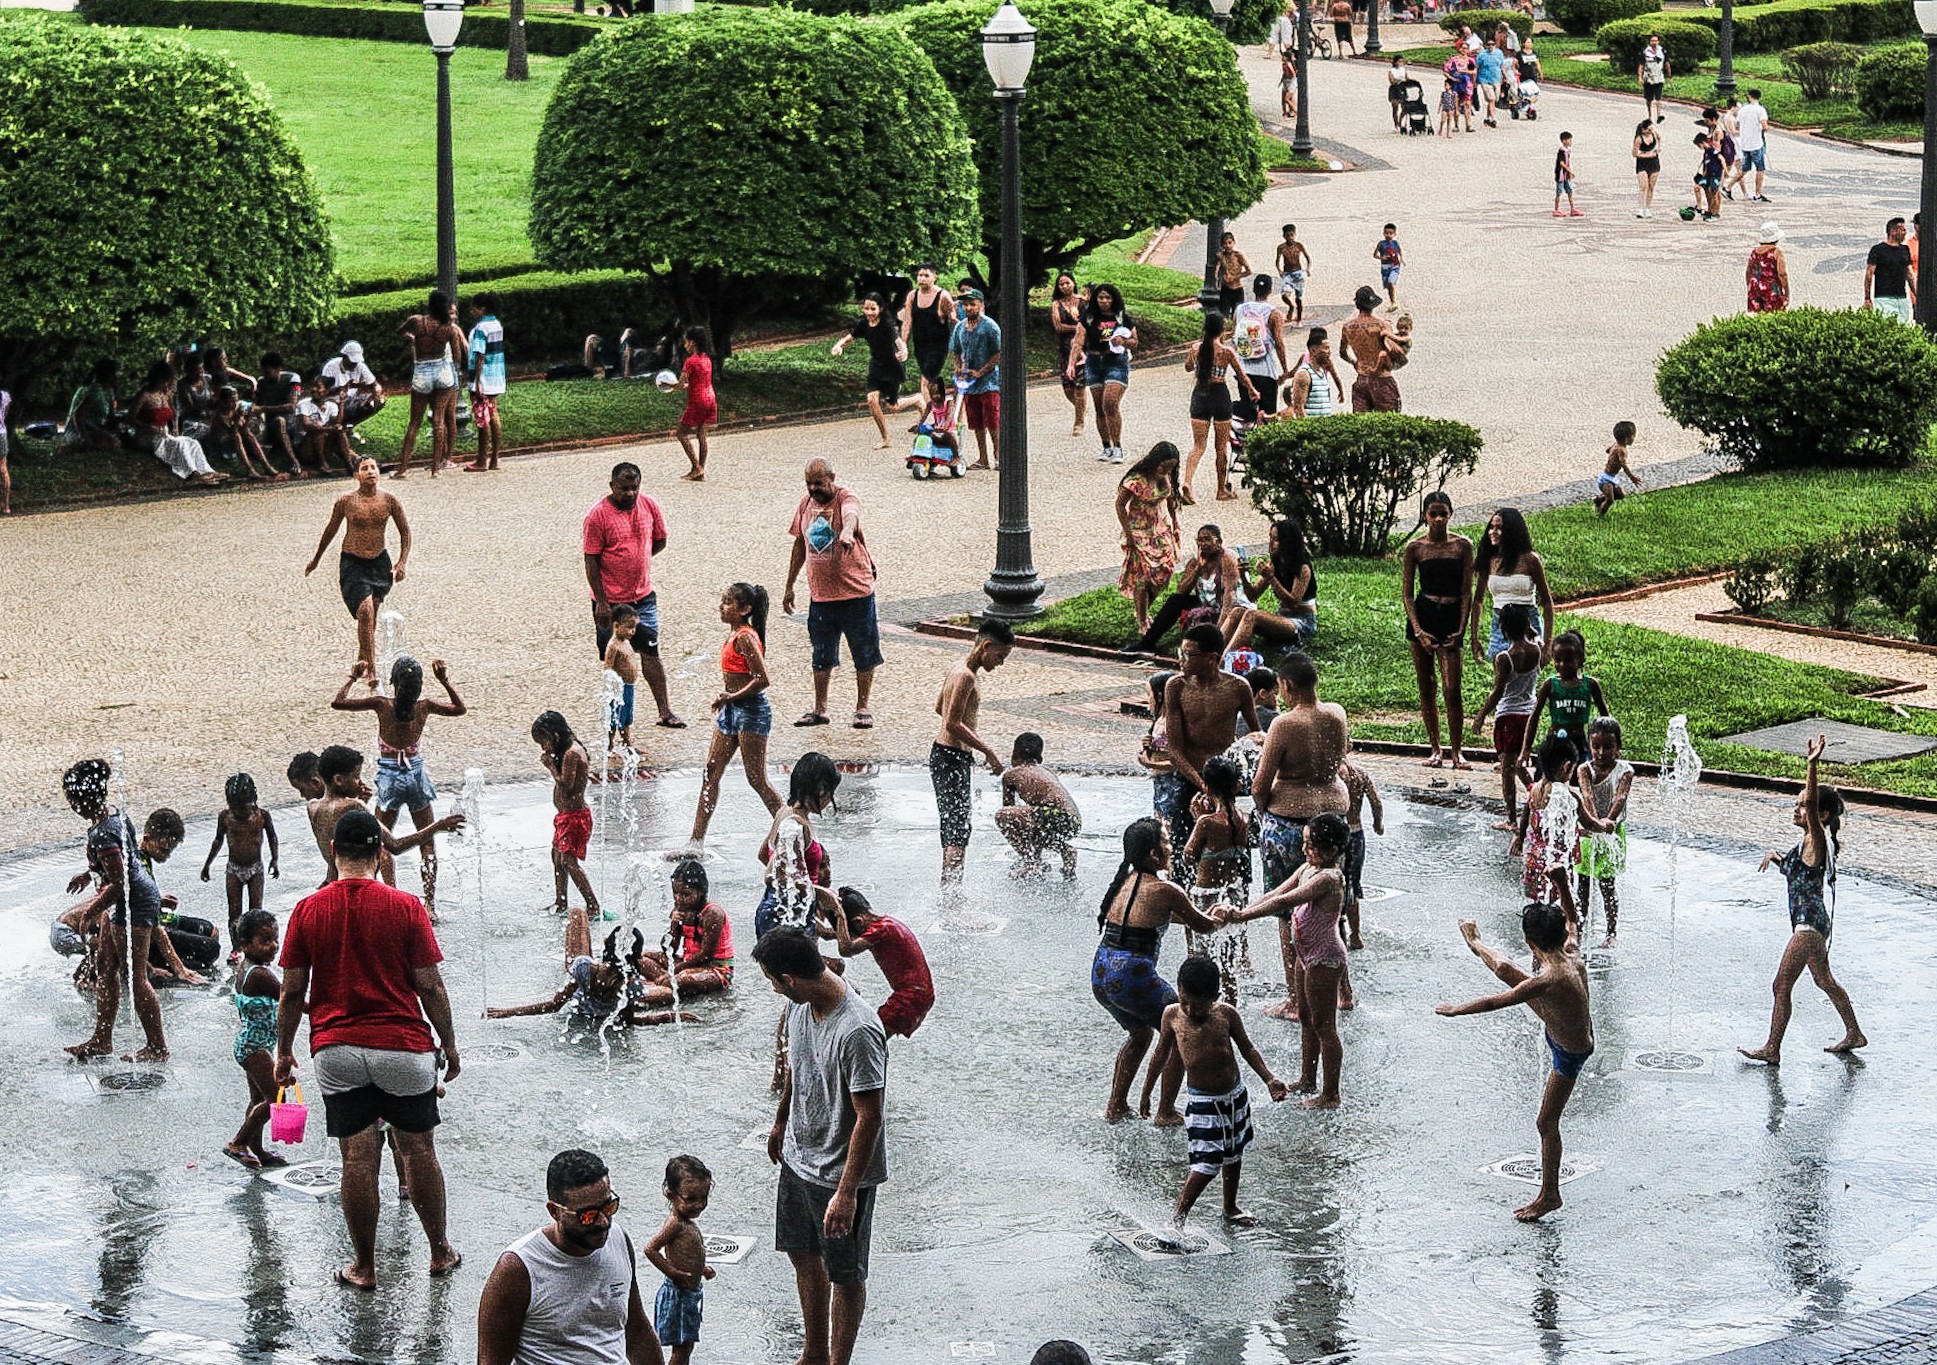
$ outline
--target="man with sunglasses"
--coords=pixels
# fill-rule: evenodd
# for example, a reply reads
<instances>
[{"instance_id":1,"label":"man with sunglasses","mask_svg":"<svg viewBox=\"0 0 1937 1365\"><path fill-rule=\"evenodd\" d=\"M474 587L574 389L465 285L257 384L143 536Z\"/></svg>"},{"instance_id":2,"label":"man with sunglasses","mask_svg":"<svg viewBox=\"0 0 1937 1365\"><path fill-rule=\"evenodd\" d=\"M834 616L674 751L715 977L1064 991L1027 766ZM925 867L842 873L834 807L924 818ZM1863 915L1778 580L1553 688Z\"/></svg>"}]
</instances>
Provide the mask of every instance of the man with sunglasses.
<instances>
[{"instance_id":1,"label":"man with sunglasses","mask_svg":"<svg viewBox=\"0 0 1937 1365\"><path fill-rule=\"evenodd\" d=\"M623 1230L613 1237L620 1197L613 1192L605 1163L591 1151L570 1148L553 1157L547 1169L547 1210L553 1221L530 1232L501 1254L485 1285L478 1310L478 1365L607 1365L622 1358L630 1365L663 1365L662 1348L637 1287L635 1250Z\"/></svg>"}]
</instances>

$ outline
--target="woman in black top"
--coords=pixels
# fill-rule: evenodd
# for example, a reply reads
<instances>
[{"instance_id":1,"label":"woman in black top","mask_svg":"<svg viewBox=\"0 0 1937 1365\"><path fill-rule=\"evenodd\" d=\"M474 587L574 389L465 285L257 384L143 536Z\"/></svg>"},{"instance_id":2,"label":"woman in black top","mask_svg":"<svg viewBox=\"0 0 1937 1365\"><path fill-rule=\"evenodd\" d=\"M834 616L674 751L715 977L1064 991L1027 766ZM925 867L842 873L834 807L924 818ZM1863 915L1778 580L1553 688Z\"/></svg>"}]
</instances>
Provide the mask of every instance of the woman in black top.
<instances>
[{"instance_id":1,"label":"woman in black top","mask_svg":"<svg viewBox=\"0 0 1937 1365\"><path fill-rule=\"evenodd\" d=\"M1452 768L1465 769L1471 767L1461 754L1463 716L1462 653L1468 615L1475 549L1468 538L1448 532L1453 506L1449 496L1438 490L1425 495L1420 518L1428 530L1424 538L1408 540L1402 555L1402 602L1407 618L1406 632L1415 670L1422 715L1432 749L1424 766L1439 767L1445 765L1434 679L1437 668L1450 731Z\"/></svg>"},{"instance_id":2,"label":"woman in black top","mask_svg":"<svg viewBox=\"0 0 1937 1365\"><path fill-rule=\"evenodd\" d=\"M1050 321L1057 338L1060 376L1064 393L1074 410L1075 420L1071 434L1078 437L1083 433L1085 419L1086 389L1071 372L1070 359L1081 330L1081 315L1088 302L1086 294L1079 291L1073 275L1064 270L1057 275L1052 291Z\"/></svg>"},{"instance_id":3,"label":"woman in black top","mask_svg":"<svg viewBox=\"0 0 1937 1365\"><path fill-rule=\"evenodd\" d=\"M1632 149L1638 190L1636 218L1652 217L1652 200L1661 166L1659 153L1661 140L1653 120L1644 120L1636 126Z\"/></svg>"},{"instance_id":4,"label":"woman in black top","mask_svg":"<svg viewBox=\"0 0 1937 1365\"><path fill-rule=\"evenodd\" d=\"M885 302L878 293L868 293L862 301L862 316L830 350L833 355L840 356L851 341L858 338L865 342L870 353L866 381L868 406L881 438L873 449L887 449L890 444L884 413L919 404L919 394L901 399L900 389L905 380L906 343L902 339L897 322L887 314Z\"/></svg>"},{"instance_id":5,"label":"woman in black top","mask_svg":"<svg viewBox=\"0 0 1937 1365\"><path fill-rule=\"evenodd\" d=\"M1317 634L1315 568L1300 523L1291 517L1274 522L1268 532L1268 557L1243 567L1256 570L1255 579L1247 572L1230 609L1219 623L1232 650L1248 647L1254 635L1288 644L1291 648L1305 650ZM1276 595L1277 612L1265 611L1258 603L1267 589Z\"/></svg>"},{"instance_id":6,"label":"woman in black top","mask_svg":"<svg viewBox=\"0 0 1937 1365\"><path fill-rule=\"evenodd\" d=\"M1201 338L1188 349L1184 364L1196 377L1188 408L1194 440L1178 495L1185 505L1195 504L1192 487L1195 473L1214 429L1215 435L1217 499L1234 500L1238 495L1229 482L1229 454L1233 405L1226 375L1234 369L1244 393L1255 404L1258 394L1234 349L1225 339L1226 315L1212 309L1204 314Z\"/></svg>"},{"instance_id":7,"label":"woman in black top","mask_svg":"<svg viewBox=\"0 0 1937 1365\"><path fill-rule=\"evenodd\" d=\"M1098 434L1104 448L1098 459L1120 464L1124 459L1121 443L1121 400L1130 379L1130 358L1138 343L1134 325L1124 309L1121 293L1113 284L1099 283L1092 285L1090 301L1080 312L1081 350L1072 345L1064 376L1073 380L1079 378L1091 392L1097 420Z\"/></svg>"}]
</instances>

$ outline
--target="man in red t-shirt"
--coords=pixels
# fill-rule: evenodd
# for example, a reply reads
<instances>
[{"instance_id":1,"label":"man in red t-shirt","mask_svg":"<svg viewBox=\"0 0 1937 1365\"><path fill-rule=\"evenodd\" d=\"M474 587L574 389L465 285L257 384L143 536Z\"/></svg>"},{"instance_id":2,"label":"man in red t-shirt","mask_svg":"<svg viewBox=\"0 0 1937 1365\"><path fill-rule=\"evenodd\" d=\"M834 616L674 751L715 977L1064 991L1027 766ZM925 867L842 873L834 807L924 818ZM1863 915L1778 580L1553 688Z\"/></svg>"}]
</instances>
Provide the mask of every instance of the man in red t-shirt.
<instances>
[{"instance_id":1,"label":"man in red t-shirt","mask_svg":"<svg viewBox=\"0 0 1937 1365\"><path fill-rule=\"evenodd\" d=\"M334 1273L339 1284L367 1292L376 1289L374 1250L380 1202L377 1183L385 1143L379 1119L392 1127L413 1201L430 1244L432 1276L448 1275L462 1260L446 1237L445 1185L432 1140L438 1118L438 1053L432 1044L433 1027L441 1048L445 1080L454 1079L460 1070L450 1006L437 964L442 957L422 902L375 880L383 830L372 813L359 809L344 814L335 827L331 851L339 878L297 904L286 927L280 961L286 972L280 1001L275 1076L280 1085L293 1078L295 1036L308 1007L311 1063L325 1104L327 1133L338 1140L342 1151L341 1202L355 1260Z\"/></svg>"},{"instance_id":2,"label":"man in red t-shirt","mask_svg":"<svg viewBox=\"0 0 1937 1365\"><path fill-rule=\"evenodd\" d=\"M819 900L831 921L841 955L845 958L871 951L891 989L890 997L876 1011L888 1036L912 1037L935 1003L933 983L924 952L914 934L899 920L874 912L864 894L850 887L841 887L837 895L821 887Z\"/></svg>"},{"instance_id":3,"label":"man in red t-shirt","mask_svg":"<svg viewBox=\"0 0 1937 1365\"><path fill-rule=\"evenodd\" d=\"M828 693L831 674L839 659L839 643L845 635L856 676L857 697L853 723L855 729L873 728L869 703L874 671L882 663L874 592L875 566L861 530L859 502L855 494L839 482L828 460L816 458L808 463L804 474L807 492L799 504L789 529L794 541L782 604L783 614L793 614L796 581L805 566L809 592L808 628L814 689L814 707L795 722L796 726L828 725Z\"/></svg>"},{"instance_id":4,"label":"man in red t-shirt","mask_svg":"<svg viewBox=\"0 0 1937 1365\"><path fill-rule=\"evenodd\" d=\"M597 648L602 661L611 637L613 608L628 605L638 613L638 629L631 642L640 656L640 669L659 711L659 726L684 729L686 723L671 711L665 672L658 655L659 617L651 577L652 556L665 550L669 532L662 508L654 497L640 493L641 471L635 463L621 462L612 469L608 495L593 506L582 521L582 548L586 578L591 591Z\"/></svg>"}]
</instances>

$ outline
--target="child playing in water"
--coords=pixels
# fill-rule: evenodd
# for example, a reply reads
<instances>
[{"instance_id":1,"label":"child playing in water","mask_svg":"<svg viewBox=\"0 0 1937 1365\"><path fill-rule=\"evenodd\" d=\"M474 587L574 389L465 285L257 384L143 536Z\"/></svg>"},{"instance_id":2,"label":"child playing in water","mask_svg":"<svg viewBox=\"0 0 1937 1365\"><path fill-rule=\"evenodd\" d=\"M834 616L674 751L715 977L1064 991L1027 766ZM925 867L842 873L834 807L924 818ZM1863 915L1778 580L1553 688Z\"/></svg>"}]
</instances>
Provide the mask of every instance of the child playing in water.
<instances>
[{"instance_id":1,"label":"child playing in water","mask_svg":"<svg viewBox=\"0 0 1937 1365\"><path fill-rule=\"evenodd\" d=\"M676 972L679 997L722 992L732 986L735 958L730 921L724 909L709 900L709 877L702 863L688 858L675 866L670 877L673 907L669 929L670 941L677 944L676 963L669 964L666 951L647 952L640 956L639 966L646 984L638 994L646 1004L671 1004L674 997L672 971Z\"/></svg>"},{"instance_id":2,"label":"child playing in water","mask_svg":"<svg viewBox=\"0 0 1937 1365\"><path fill-rule=\"evenodd\" d=\"M1362 873L1365 860L1366 842L1361 813L1368 805L1372 813L1374 833L1383 837L1383 805L1376 785L1369 773L1348 757L1340 766L1339 773L1347 788L1349 805L1347 810L1348 844L1343 866L1347 897L1346 903L1347 945L1350 950L1362 950L1360 902L1363 897ZM1349 756L1352 748L1348 739L1346 749Z\"/></svg>"},{"instance_id":3,"label":"child playing in water","mask_svg":"<svg viewBox=\"0 0 1937 1365\"><path fill-rule=\"evenodd\" d=\"M590 774L589 754L561 713L548 709L535 720L529 733L541 750L541 763L554 780L552 796L555 810L552 855L555 877L554 913L566 914L568 881L579 889L589 916L600 915L599 902L581 862L588 852L594 817L585 796Z\"/></svg>"},{"instance_id":4,"label":"child playing in water","mask_svg":"<svg viewBox=\"0 0 1937 1365\"><path fill-rule=\"evenodd\" d=\"M1590 886L1599 883L1604 909L1607 935L1600 946L1607 949L1615 946L1618 910L1616 878L1625 867L1627 836L1624 817L1633 777L1633 767L1621 757L1622 731L1618 720L1606 715L1591 721L1587 729L1591 761L1577 769L1576 780L1583 811L1607 829L1591 833L1582 840L1576 898L1583 919L1591 907Z\"/></svg>"},{"instance_id":5,"label":"child playing in water","mask_svg":"<svg viewBox=\"0 0 1937 1365\"><path fill-rule=\"evenodd\" d=\"M638 612L633 606L621 604L612 609L612 635L604 657L604 668L617 675L622 687L620 699L609 704L608 731L608 748L615 750L614 758L633 747L630 731L634 713L635 686L641 675L640 656L632 641L638 629Z\"/></svg>"},{"instance_id":6,"label":"child playing in water","mask_svg":"<svg viewBox=\"0 0 1937 1365\"><path fill-rule=\"evenodd\" d=\"M1349 842L1349 829L1344 816L1328 811L1312 818L1305 827L1301 846L1306 860L1281 886L1245 908L1222 915L1225 923L1242 923L1268 915L1291 916L1300 978L1302 1062L1297 1092L1314 1096L1303 1103L1308 1108L1336 1108L1340 1103L1341 1042L1336 1021L1342 979L1347 969L1346 947L1340 932L1345 900L1344 876L1339 866ZM1321 1060L1324 1073L1324 1088L1318 1087Z\"/></svg>"},{"instance_id":7,"label":"child playing in water","mask_svg":"<svg viewBox=\"0 0 1937 1365\"><path fill-rule=\"evenodd\" d=\"M241 956L233 999L240 1017L232 1054L244 1073L250 1095L242 1124L223 1151L225 1155L250 1170L285 1166L286 1159L263 1150L262 1135L276 1091L273 1072L281 982L270 965L276 954L279 936L276 917L258 906L238 917L231 940Z\"/></svg>"},{"instance_id":8,"label":"child playing in water","mask_svg":"<svg viewBox=\"0 0 1937 1365\"><path fill-rule=\"evenodd\" d=\"M1222 1175L1223 1217L1233 1226L1250 1227L1256 1220L1238 1204L1242 1157L1252 1138L1248 1094L1238 1066L1239 1054L1266 1085L1272 1101L1281 1102L1290 1093L1285 1083L1273 1073L1246 1033L1240 1013L1229 1003L1217 999L1221 975L1209 957L1188 956L1177 973L1177 1001L1163 1010L1159 1039L1150 1074L1154 1079L1175 1056L1181 1058L1184 1070L1184 1122L1190 1165L1175 1205L1173 1228L1181 1230L1193 1205L1213 1178ZM1142 1114L1149 1117L1150 1084L1145 1085Z\"/></svg>"},{"instance_id":9,"label":"child playing in water","mask_svg":"<svg viewBox=\"0 0 1937 1365\"><path fill-rule=\"evenodd\" d=\"M325 793L325 788L319 772L319 757L314 751L304 751L294 756L286 769L286 777L292 787L305 802L321 798Z\"/></svg>"},{"instance_id":10,"label":"child playing in water","mask_svg":"<svg viewBox=\"0 0 1937 1365\"><path fill-rule=\"evenodd\" d=\"M602 957L594 959L588 912L582 907L572 906L567 917L564 946L567 980L552 998L528 1005L487 1008L486 1018L501 1019L547 1014L567 1010L573 1026L596 1028L625 1002L630 1004L626 969L619 956L616 927L607 937Z\"/></svg>"},{"instance_id":11,"label":"child playing in water","mask_svg":"<svg viewBox=\"0 0 1937 1365\"><path fill-rule=\"evenodd\" d=\"M1002 805L995 817L998 828L1020 856L1014 875L1027 876L1042 871L1044 853L1059 853L1065 880L1075 879L1077 854L1070 841L1081 831L1081 816L1075 802L1054 772L1043 763L1044 745L1041 735L1025 731L1014 740L1010 763L1002 773Z\"/></svg>"},{"instance_id":12,"label":"child playing in water","mask_svg":"<svg viewBox=\"0 0 1937 1365\"><path fill-rule=\"evenodd\" d=\"M218 816L215 834L201 874L202 882L209 881L214 857L226 841L228 848L225 881L229 918L230 941L233 952L241 953L240 921L243 915L242 898L245 887L249 895L249 910L262 910L265 885L262 846L265 837L269 847L268 876L279 878L279 846L272 816L257 804L258 792L250 774L236 773L225 784L226 809Z\"/></svg>"},{"instance_id":13,"label":"child playing in water","mask_svg":"<svg viewBox=\"0 0 1937 1365\"><path fill-rule=\"evenodd\" d=\"M748 783L770 813L778 812L783 802L767 776L767 753L772 721L769 675L764 653L770 596L763 586L742 581L730 584L719 597L719 620L729 630L720 652L721 688L711 705L714 722L688 847L696 852L701 848L719 799L720 781L737 752Z\"/></svg>"},{"instance_id":14,"label":"child playing in water","mask_svg":"<svg viewBox=\"0 0 1937 1365\"><path fill-rule=\"evenodd\" d=\"M1547 714L1549 737L1563 735L1574 752L1576 764L1587 761L1589 752L1586 733L1591 714L1609 715L1609 709L1598 680L1584 673L1585 641L1579 632L1571 629L1559 633L1553 642L1552 655L1555 673L1540 683L1534 702L1534 715ZM1524 745L1529 755L1533 749L1537 725L1530 721Z\"/></svg>"},{"instance_id":15,"label":"child playing in water","mask_svg":"<svg viewBox=\"0 0 1937 1365\"><path fill-rule=\"evenodd\" d=\"M703 1282L715 1277L716 1269L706 1264L705 1240L695 1220L708 1207L712 1179L708 1168L697 1157L678 1155L667 1163L663 1187L670 1209L667 1221L643 1249L647 1260L665 1276L654 1303L654 1325L660 1343L669 1350L669 1365L687 1365L699 1338L703 1312Z\"/></svg>"},{"instance_id":16,"label":"child playing in water","mask_svg":"<svg viewBox=\"0 0 1937 1365\"><path fill-rule=\"evenodd\" d=\"M1579 865L1582 832L1606 833L1605 823L1583 811L1573 789L1575 764L1572 748L1565 737L1555 733L1542 743L1535 757L1535 778L1529 788L1522 814L1523 826L1510 847L1509 854L1520 854L1524 848L1523 891L1527 901L1550 901L1553 896L1547 870L1558 866L1571 871Z\"/></svg>"},{"instance_id":17,"label":"child playing in water","mask_svg":"<svg viewBox=\"0 0 1937 1365\"><path fill-rule=\"evenodd\" d=\"M1535 694L1541 663L1541 649L1532 608L1521 604L1511 604L1500 609L1500 630L1510 645L1493 659L1494 686L1470 725L1473 736L1481 736L1487 715L1497 711L1493 732L1494 747L1500 773L1505 815L1493 828L1510 832L1519 830L1515 780L1526 781L1519 764L1535 708Z\"/></svg>"},{"instance_id":18,"label":"child playing in water","mask_svg":"<svg viewBox=\"0 0 1937 1365\"><path fill-rule=\"evenodd\" d=\"M1248 900L1251 881L1250 827L1237 808L1241 770L1233 759L1220 755L1207 761L1201 771L1205 787L1194 796L1189 807L1195 820L1183 854L1184 865L1194 867L1194 883L1190 890L1193 905L1207 913L1217 904L1234 905ZM1186 927L1187 952L1203 952L1214 939L1224 1001L1236 1004L1238 975L1250 969L1246 931L1201 936Z\"/></svg>"},{"instance_id":19,"label":"child playing in water","mask_svg":"<svg viewBox=\"0 0 1937 1365\"><path fill-rule=\"evenodd\" d=\"M1606 449L1606 458L1603 469L1597 478L1594 504L1598 516L1604 517L1615 503L1626 495L1620 484L1618 476L1624 475L1637 490L1642 486L1642 480L1633 470L1629 462L1629 448L1636 437L1636 428L1633 422L1624 420L1616 423L1613 432L1613 443Z\"/></svg>"},{"instance_id":20,"label":"child playing in water","mask_svg":"<svg viewBox=\"0 0 1937 1365\"><path fill-rule=\"evenodd\" d=\"M308 802L307 811L312 831L325 864L324 886L338 879L332 851L333 834L339 819L350 810L362 809L373 793L361 776L362 757L356 750L340 745L330 745L318 757L317 773L323 793ZM465 820L461 812L454 812L400 839L380 825L382 854L379 867L386 881L394 885L393 855L419 847L439 833L461 828Z\"/></svg>"},{"instance_id":21,"label":"child playing in water","mask_svg":"<svg viewBox=\"0 0 1937 1365\"><path fill-rule=\"evenodd\" d=\"M1532 1222L1562 1206L1559 1186L1562 1149L1560 1118L1581 1070L1596 1049L1589 1005L1589 980L1579 949L1579 921L1564 868L1552 867L1547 872L1557 903L1529 902L1522 911L1523 936L1533 954L1534 972L1528 973L1480 941L1476 922L1462 919L1459 928L1468 948L1510 989L1458 1005L1440 1004L1435 1012L1445 1018L1489 1012L1526 1004L1544 1024L1551 1063L1536 1121L1541 1143L1542 1183L1536 1199L1514 1211L1516 1220Z\"/></svg>"},{"instance_id":22,"label":"child playing in water","mask_svg":"<svg viewBox=\"0 0 1937 1365\"><path fill-rule=\"evenodd\" d=\"M871 951L892 992L877 1011L886 1035L912 1037L935 1003L934 985L924 953L914 934L900 921L874 911L863 893L851 887L841 887L837 893L820 886L815 892L824 919L837 943L843 959Z\"/></svg>"},{"instance_id":23,"label":"child playing in water","mask_svg":"<svg viewBox=\"0 0 1937 1365\"><path fill-rule=\"evenodd\" d=\"M1848 994L1831 972L1828 953L1833 924L1836 860L1840 850L1839 830L1845 803L1836 789L1819 784L1818 767L1826 747L1826 738L1820 735L1806 747L1807 763L1804 787L1795 804L1791 819L1803 832L1796 846L1787 852L1771 849L1762 858L1758 872L1775 866L1786 878L1792 934L1777 969L1769 1034L1762 1048L1739 1049L1744 1057L1774 1067L1780 1064L1780 1049L1791 1017L1793 988L1806 967L1842 1018L1846 1035L1824 1051L1846 1055L1867 1045Z\"/></svg>"}]
</instances>

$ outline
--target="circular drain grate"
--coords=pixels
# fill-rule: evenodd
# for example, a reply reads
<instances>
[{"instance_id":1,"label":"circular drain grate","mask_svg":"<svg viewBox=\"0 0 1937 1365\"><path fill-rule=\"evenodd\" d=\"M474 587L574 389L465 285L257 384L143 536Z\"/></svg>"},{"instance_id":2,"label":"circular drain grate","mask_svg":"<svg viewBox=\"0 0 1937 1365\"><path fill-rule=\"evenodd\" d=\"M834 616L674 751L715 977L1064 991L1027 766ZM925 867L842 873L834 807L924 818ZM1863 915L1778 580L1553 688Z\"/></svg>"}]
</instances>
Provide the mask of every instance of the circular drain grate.
<instances>
[{"instance_id":1,"label":"circular drain grate","mask_svg":"<svg viewBox=\"0 0 1937 1365\"><path fill-rule=\"evenodd\" d=\"M158 1071L141 1071L137 1072L114 1072L97 1077L96 1084L98 1089L111 1092L124 1093L154 1090L166 1084L166 1074Z\"/></svg>"},{"instance_id":2,"label":"circular drain grate","mask_svg":"<svg viewBox=\"0 0 1937 1365\"><path fill-rule=\"evenodd\" d=\"M1541 1160L1537 1157L1529 1156L1502 1161L1496 1168L1497 1174L1504 1177L1521 1180L1536 1184L1542 1181ZM1563 1160L1560 1167L1559 1178L1563 1182L1572 1179L1578 1172L1573 1163Z\"/></svg>"},{"instance_id":3,"label":"circular drain grate","mask_svg":"<svg viewBox=\"0 0 1937 1365\"><path fill-rule=\"evenodd\" d=\"M1677 1073L1697 1072L1705 1069L1708 1060L1702 1054L1670 1049L1660 1049L1639 1052L1634 1055L1632 1062L1633 1067L1646 1070Z\"/></svg>"},{"instance_id":4,"label":"circular drain grate","mask_svg":"<svg viewBox=\"0 0 1937 1365\"><path fill-rule=\"evenodd\" d=\"M305 1163L286 1168L280 1182L291 1188L307 1190L335 1189L340 1183L342 1171L338 1167Z\"/></svg>"},{"instance_id":5,"label":"circular drain grate","mask_svg":"<svg viewBox=\"0 0 1937 1365\"><path fill-rule=\"evenodd\" d=\"M464 1061L481 1061L492 1062L517 1060L525 1056L525 1050L517 1045L508 1043L489 1043L466 1048L463 1055Z\"/></svg>"},{"instance_id":6,"label":"circular drain grate","mask_svg":"<svg viewBox=\"0 0 1937 1365\"><path fill-rule=\"evenodd\" d=\"M1158 1255L1186 1255L1197 1254L1207 1251L1210 1246L1209 1240L1201 1235L1188 1232L1161 1234L1143 1231L1130 1240L1137 1251Z\"/></svg>"}]
</instances>

